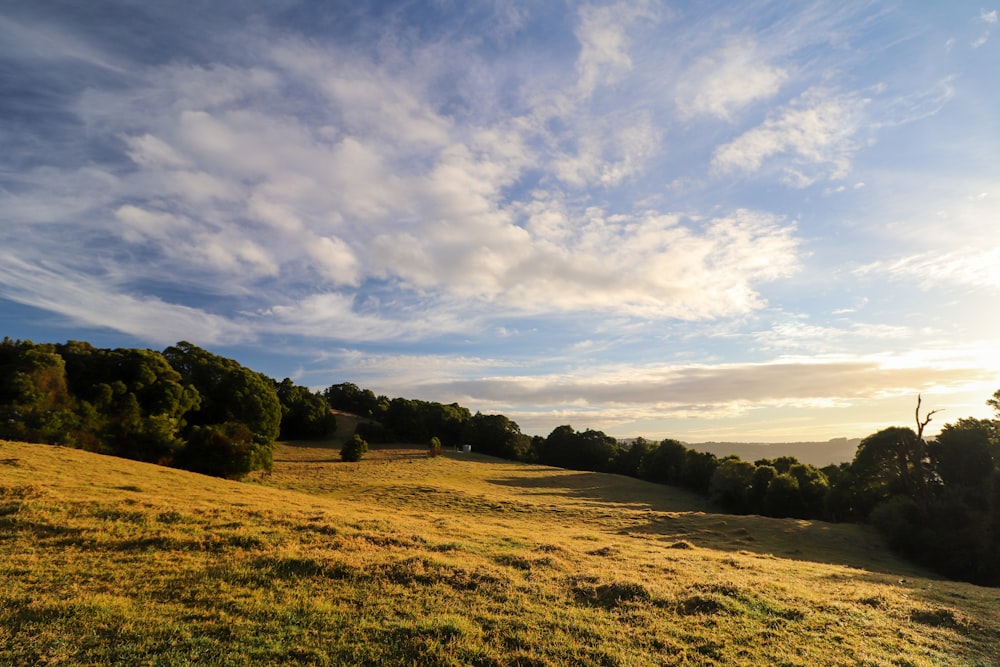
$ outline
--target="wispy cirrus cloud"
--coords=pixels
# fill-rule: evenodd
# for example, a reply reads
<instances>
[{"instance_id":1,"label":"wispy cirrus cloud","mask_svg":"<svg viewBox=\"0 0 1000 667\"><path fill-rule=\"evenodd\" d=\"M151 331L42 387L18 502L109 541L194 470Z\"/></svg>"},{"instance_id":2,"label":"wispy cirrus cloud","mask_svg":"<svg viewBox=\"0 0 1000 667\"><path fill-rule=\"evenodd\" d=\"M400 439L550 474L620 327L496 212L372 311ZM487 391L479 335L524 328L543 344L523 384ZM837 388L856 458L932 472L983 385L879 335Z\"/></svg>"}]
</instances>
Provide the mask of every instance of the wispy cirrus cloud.
<instances>
[{"instance_id":1,"label":"wispy cirrus cloud","mask_svg":"<svg viewBox=\"0 0 1000 667\"><path fill-rule=\"evenodd\" d=\"M581 8L575 33L580 43L580 52L576 62L578 95L584 98L592 96L598 86L614 85L622 73L629 71L633 65L628 46L628 28L633 22L641 20L655 21L657 17L650 2L630 2L620 1L606 6L586 5Z\"/></svg>"},{"instance_id":2,"label":"wispy cirrus cloud","mask_svg":"<svg viewBox=\"0 0 1000 667\"><path fill-rule=\"evenodd\" d=\"M878 275L916 285L926 290L948 286L1000 290L1000 247L990 247L943 252L932 251L911 255L890 260L883 260L864 265L855 271L861 276Z\"/></svg>"},{"instance_id":3,"label":"wispy cirrus cloud","mask_svg":"<svg viewBox=\"0 0 1000 667\"><path fill-rule=\"evenodd\" d=\"M779 409L790 415L861 404L852 384L880 400L941 381L949 393L971 372L965 361L895 365L877 352L981 339L982 295L995 292L996 135L986 47L940 51L948 36L968 42L997 23L990 9L971 21L967 9L919 7L910 12L858 0L792 6L602 1L583 3L416 4L389 1L355 7L253 4L250 11L214 5L186 12L164 4L79 3L54 12L44 3L16 3L0 10L0 143L0 298L40 308L68 327L106 327L152 342L249 343L261 356L309 358L301 377L351 373L385 392L499 408L538 425L561 419L627 427L665 415L739 420ZM948 311L929 322L910 285L948 295ZM320 352L354 349L359 357Z\"/></svg>"},{"instance_id":4,"label":"wispy cirrus cloud","mask_svg":"<svg viewBox=\"0 0 1000 667\"><path fill-rule=\"evenodd\" d=\"M85 274L68 271L61 266L30 263L3 251L0 255L0 293L5 298L60 315L85 326L119 331L143 340L165 345L181 340L196 339L206 344L225 345L253 340L254 336L237 322L195 307L166 302L156 297L131 294L121 285Z\"/></svg>"},{"instance_id":5,"label":"wispy cirrus cloud","mask_svg":"<svg viewBox=\"0 0 1000 667\"><path fill-rule=\"evenodd\" d=\"M791 275L798 268L796 224L765 213L743 210L704 219L655 210L614 212L597 205L582 205L558 185L619 187L639 173L658 150L661 133L649 111L613 112L624 122L608 126L578 117L581 90L611 85L630 68L624 30L629 23L655 18L647 6L581 9L577 33L582 45L575 66L579 79L558 93L571 104L561 117L573 154L549 144L555 137L531 118L501 111L457 121L434 96L439 75L463 67L430 48L410 59L372 56L287 38L263 45L252 64L164 65L149 68L141 83L124 92L112 87L86 91L74 112L126 161L114 172L115 187L92 198L87 214L68 209L50 211L49 223L72 222L75 236L84 243L117 236L126 251L117 257L118 273L152 284L162 275L211 283L214 294L238 297L229 317L254 331L281 330L294 319L306 335L344 339L408 337L468 329L468 322L485 321L498 305L506 316L552 312L600 311L648 317L715 318L760 307L759 285ZM27 172L25 188L65 190L77 171ZM56 265L58 257L73 265L63 236L42 234L31 242ZM363 312L367 292L381 284L394 285L408 295ZM540 166L546 188L517 191L515 184ZM478 314L461 324L450 315L460 305ZM417 321L407 317L416 302L429 312ZM89 268L95 285L104 284L99 263ZM301 107L302 97L319 97L325 105Z\"/></svg>"},{"instance_id":6,"label":"wispy cirrus cloud","mask_svg":"<svg viewBox=\"0 0 1000 667\"><path fill-rule=\"evenodd\" d=\"M686 72L677 87L677 104L682 118L690 118L702 115L709 115L725 120L731 120L734 113L748 105L774 96L789 76L783 68L770 64L754 42L746 38L732 38L728 43L712 53L701 57Z\"/></svg>"},{"instance_id":7,"label":"wispy cirrus cloud","mask_svg":"<svg viewBox=\"0 0 1000 667\"><path fill-rule=\"evenodd\" d=\"M856 136L864 120L863 111L869 100L856 93L839 93L823 88L814 88L805 92L759 126L742 134L734 140L717 148L713 156L712 166L721 173L739 171L752 173L761 170L767 162L779 157L779 170L785 183L793 187L805 187L821 179L827 180L844 178L849 172L851 159L860 146Z\"/></svg>"},{"instance_id":8,"label":"wispy cirrus cloud","mask_svg":"<svg viewBox=\"0 0 1000 667\"><path fill-rule=\"evenodd\" d=\"M978 19L979 23L985 24L985 28L979 37L971 44L972 48L977 49L985 45L989 40L992 34L994 28L998 22L998 10L991 10L981 9Z\"/></svg>"}]
</instances>

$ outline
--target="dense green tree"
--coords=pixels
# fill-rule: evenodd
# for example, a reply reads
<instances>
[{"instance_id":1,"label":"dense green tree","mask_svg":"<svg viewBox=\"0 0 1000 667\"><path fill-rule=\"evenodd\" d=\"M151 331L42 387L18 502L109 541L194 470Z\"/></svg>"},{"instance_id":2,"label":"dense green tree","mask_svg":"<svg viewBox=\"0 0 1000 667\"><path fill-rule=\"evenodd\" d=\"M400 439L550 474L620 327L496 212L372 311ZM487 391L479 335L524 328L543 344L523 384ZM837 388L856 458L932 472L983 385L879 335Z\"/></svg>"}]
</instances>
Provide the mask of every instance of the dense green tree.
<instances>
[{"instance_id":1,"label":"dense green tree","mask_svg":"<svg viewBox=\"0 0 1000 667\"><path fill-rule=\"evenodd\" d=\"M200 395L193 386L182 384L182 377L159 352L146 349L102 349L83 342L72 341L55 347L65 360L69 387L84 409L91 408L90 427L107 452L138 460L168 464L186 443L181 436L185 415L200 404Z\"/></svg>"},{"instance_id":2,"label":"dense green tree","mask_svg":"<svg viewBox=\"0 0 1000 667\"><path fill-rule=\"evenodd\" d=\"M867 516L876 505L897 494L917 499L917 477L926 482L927 470L923 460L926 447L918 441L916 432L907 427L891 427L879 431L862 440L852 462L852 471L857 480L855 489L857 505L862 515Z\"/></svg>"},{"instance_id":3,"label":"dense green tree","mask_svg":"<svg viewBox=\"0 0 1000 667\"><path fill-rule=\"evenodd\" d=\"M362 389L353 383L347 382L328 387L323 393L330 406L334 409L370 418L379 418L380 406L380 399L370 389Z\"/></svg>"},{"instance_id":4,"label":"dense green tree","mask_svg":"<svg viewBox=\"0 0 1000 667\"><path fill-rule=\"evenodd\" d=\"M684 464L678 481L680 485L691 490L708 496L711 480L719 464L719 460L713 454L690 449L686 452Z\"/></svg>"},{"instance_id":5,"label":"dense green tree","mask_svg":"<svg viewBox=\"0 0 1000 667\"><path fill-rule=\"evenodd\" d=\"M465 424L470 420L472 416L469 410L455 403L448 404L434 403L428 403L425 408L428 413L427 423L430 430L441 439L443 445L453 447L461 443L465 429Z\"/></svg>"},{"instance_id":6,"label":"dense green tree","mask_svg":"<svg viewBox=\"0 0 1000 667\"><path fill-rule=\"evenodd\" d=\"M716 468L710 481L709 496L712 501L732 512L741 513L747 513L748 509L747 497L753 478L755 468L754 464L733 457L723 459Z\"/></svg>"},{"instance_id":7,"label":"dense green tree","mask_svg":"<svg viewBox=\"0 0 1000 667\"><path fill-rule=\"evenodd\" d=\"M911 437L888 437L884 430L863 441L852 467L859 475L869 473L865 479L869 484L873 476L879 480L877 499L868 517L887 537L891 546L905 555L929 566L947 576L990 585L1000 585L1000 472L996 457L997 421L966 419L945 426L936 439L929 443L923 442L922 433L933 412L921 419L918 399L916 433L903 434ZM989 403L998 408L999 391ZM883 471L880 476L871 474L872 469ZM871 488L859 485L866 492Z\"/></svg>"},{"instance_id":8,"label":"dense green tree","mask_svg":"<svg viewBox=\"0 0 1000 667\"><path fill-rule=\"evenodd\" d=\"M750 485L747 491L747 507L749 512L761 514L765 514L764 504L764 500L771 482L779 474L776 468L767 463L762 463L758 462L755 466L753 473L750 480Z\"/></svg>"},{"instance_id":9,"label":"dense green tree","mask_svg":"<svg viewBox=\"0 0 1000 667\"><path fill-rule=\"evenodd\" d=\"M799 491L801 503L800 518L823 518L825 514L825 501L829 488L829 482L824 473L820 470L808 464L796 463L790 466L788 474L796 480Z\"/></svg>"},{"instance_id":10,"label":"dense green tree","mask_svg":"<svg viewBox=\"0 0 1000 667\"><path fill-rule=\"evenodd\" d=\"M514 460L525 460L529 455L531 443L531 439L522 433L518 425L504 415L498 414L483 414L478 412L465 422L461 438L464 443L471 444L477 451L493 456Z\"/></svg>"},{"instance_id":11,"label":"dense green tree","mask_svg":"<svg viewBox=\"0 0 1000 667\"><path fill-rule=\"evenodd\" d=\"M779 473L770 482L764 495L762 507L764 515L780 518L790 517L799 518L804 518L808 516L806 507L803 501L800 485L796 477L789 473Z\"/></svg>"},{"instance_id":12,"label":"dense green tree","mask_svg":"<svg viewBox=\"0 0 1000 667\"><path fill-rule=\"evenodd\" d=\"M395 435L386 426L379 422L366 422L362 421L357 423L355 429L355 433L370 443L390 443L395 441Z\"/></svg>"},{"instance_id":13,"label":"dense green tree","mask_svg":"<svg viewBox=\"0 0 1000 667\"><path fill-rule=\"evenodd\" d=\"M958 485L966 487L979 487L988 481L998 462L994 458L993 452L997 439L997 423L989 420L967 418L944 426L936 438L928 444L928 452L934 468L942 483L947 486Z\"/></svg>"},{"instance_id":14,"label":"dense green tree","mask_svg":"<svg viewBox=\"0 0 1000 667\"><path fill-rule=\"evenodd\" d=\"M202 399L199 406L185 415L189 428L186 434L188 442L179 458L188 469L207 471L224 476L236 476L257 468L246 469L246 465L265 467L272 458L275 438L279 435L282 410L272 379L242 366L236 361L213 354L185 341L164 350L164 356L181 375L184 383L195 388ZM231 470L221 470L217 462L221 452L230 451L234 457Z\"/></svg>"},{"instance_id":15,"label":"dense green tree","mask_svg":"<svg viewBox=\"0 0 1000 667\"><path fill-rule=\"evenodd\" d=\"M0 346L0 436L12 439L79 446L95 444L80 427L76 401L69 391L64 360L51 344L36 345L30 341L13 341L6 337Z\"/></svg>"},{"instance_id":16,"label":"dense green tree","mask_svg":"<svg viewBox=\"0 0 1000 667\"><path fill-rule=\"evenodd\" d=\"M336 429L336 420L326 399L322 396L313 392L306 387L295 385L291 379L286 378L280 382L275 382L275 390L282 407L282 415L280 425L280 438L285 439L299 439L322 438L332 434Z\"/></svg>"},{"instance_id":17,"label":"dense green tree","mask_svg":"<svg viewBox=\"0 0 1000 667\"><path fill-rule=\"evenodd\" d=\"M639 467L638 476L643 479L659 483L676 485L680 483L688 456L689 450L679 441L672 439L664 439L643 459Z\"/></svg>"},{"instance_id":18,"label":"dense green tree","mask_svg":"<svg viewBox=\"0 0 1000 667\"><path fill-rule=\"evenodd\" d=\"M257 470L270 470L273 462L273 448L259 443L254 433L244 424L237 422L227 422L219 424L196 425L187 430L187 445L177 453L176 462L179 467L204 474L232 479L240 479L248 473Z\"/></svg>"},{"instance_id":19,"label":"dense green tree","mask_svg":"<svg viewBox=\"0 0 1000 667\"><path fill-rule=\"evenodd\" d=\"M829 481L829 487L824 502L824 516L834 522L857 521L863 521L867 516L866 512L870 509L870 501L866 499L863 504L859 500L864 496L861 490L864 486L853 471L851 463L843 463L839 465L825 467L823 471Z\"/></svg>"},{"instance_id":20,"label":"dense green tree","mask_svg":"<svg viewBox=\"0 0 1000 667\"><path fill-rule=\"evenodd\" d=\"M230 422L242 424L250 431L254 440L261 444L270 444L279 436L282 412L280 401L275 390L273 380L262 374L251 370L230 359L213 354L187 342L179 342L176 346L168 347L163 353L170 365L180 373L185 383L194 387L201 396L201 404L187 415L188 423L194 426L226 423Z\"/></svg>"},{"instance_id":21,"label":"dense green tree","mask_svg":"<svg viewBox=\"0 0 1000 667\"><path fill-rule=\"evenodd\" d=\"M617 441L600 431L589 430L578 432L568 425L558 427L551 432L540 452L539 460L545 464L572 469L604 472L610 471L618 450Z\"/></svg>"},{"instance_id":22,"label":"dense green tree","mask_svg":"<svg viewBox=\"0 0 1000 667\"><path fill-rule=\"evenodd\" d=\"M640 470L643 462L655 449L654 444L641 437L637 437L632 443L625 445L619 445L618 452L612 467L614 472L631 477L639 477Z\"/></svg>"}]
</instances>

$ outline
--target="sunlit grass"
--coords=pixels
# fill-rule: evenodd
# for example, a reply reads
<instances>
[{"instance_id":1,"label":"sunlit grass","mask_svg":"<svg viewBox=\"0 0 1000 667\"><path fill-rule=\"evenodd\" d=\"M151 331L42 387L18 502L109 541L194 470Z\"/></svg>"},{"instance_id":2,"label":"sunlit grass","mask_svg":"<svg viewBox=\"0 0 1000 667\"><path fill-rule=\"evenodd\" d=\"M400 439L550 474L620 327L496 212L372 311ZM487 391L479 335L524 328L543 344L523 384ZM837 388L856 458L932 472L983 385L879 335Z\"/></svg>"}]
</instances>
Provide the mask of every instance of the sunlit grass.
<instances>
[{"instance_id":1,"label":"sunlit grass","mask_svg":"<svg viewBox=\"0 0 1000 667\"><path fill-rule=\"evenodd\" d=\"M273 472L241 484L62 448L2 442L0 456L0 664L148 664L705 665L994 665L1000 652L1000 591L935 579L887 554L877 535L855 526L713 514L701 499L676 490L621 477L559 470L455 453L431 460L419 449L375 448L359 463L340 463L338 446L282 446Z\"/></svg>"}]
</instances>

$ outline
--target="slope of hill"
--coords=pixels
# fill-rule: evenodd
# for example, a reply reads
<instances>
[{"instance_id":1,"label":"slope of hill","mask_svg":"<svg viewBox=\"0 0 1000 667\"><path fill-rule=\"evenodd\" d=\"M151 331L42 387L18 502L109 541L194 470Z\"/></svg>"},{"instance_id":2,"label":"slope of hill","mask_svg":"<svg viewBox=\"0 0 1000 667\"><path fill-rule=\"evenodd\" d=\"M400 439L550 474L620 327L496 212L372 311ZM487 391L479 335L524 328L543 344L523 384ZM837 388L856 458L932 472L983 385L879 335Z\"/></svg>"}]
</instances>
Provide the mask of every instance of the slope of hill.
<instances>
[{"instance_id":1,"label":"slope of hill","mask_svg":"<svg viewBox=\"0 0 1000 667\"><path fill-rule=\"evenodd\" d=\"M413 448L376 448L360 463L339 462L339 444L281 446L273 472L243 484L64 448L0 442L0 664L133 664L710 665L992 665L1000 651L1000 591L935 579L886 553L878 536L860 527L713 514L701 499L676 490L612 475L573 472L458 453L430 460Z\"/></svg>"}]
</instances>

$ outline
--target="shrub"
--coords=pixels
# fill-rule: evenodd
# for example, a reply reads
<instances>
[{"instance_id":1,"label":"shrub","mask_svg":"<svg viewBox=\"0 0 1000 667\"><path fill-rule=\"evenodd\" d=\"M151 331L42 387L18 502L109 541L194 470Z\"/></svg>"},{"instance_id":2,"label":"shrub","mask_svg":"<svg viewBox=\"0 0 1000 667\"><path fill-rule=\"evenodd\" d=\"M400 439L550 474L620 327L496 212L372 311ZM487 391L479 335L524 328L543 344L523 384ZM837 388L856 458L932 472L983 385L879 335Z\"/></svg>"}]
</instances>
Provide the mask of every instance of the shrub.
<instances>
[{"instance_id":1,"label":"shrub","mask_svg":"<svg viewBox=\"0 0 1000 667\"><path fill-rule=\"evenodd\" d=\"M443 447L440 440L436 435L430 439L429 444L429 455L432 457L436 457L442 455L443 451Z\"/></svg>"},{"instance_id":2,"label":"shrub","mask_svg":"<svg viewBox=\"0 0 1000 667\"><path fill-rule=\"evenodd\" d=\"M363 456L368 450L368 443L362 438L356 434L350 439L345 442L341 450L341 460L348 462L355 462L360 461Z\"/></svg>"},{"instance_id":3,"label":"shrub","mask_svg":"<svg viewBox=\"0 0 1000 667\"><path fill-rule=\"evenodd\" d=\"M192 427L184 448L178 452L176 464L181 468L209 475L233 479L241 478L251 471L271 469L273 458L273 443L260 443L246 425L236 422Z\"/></svg>"}]
</instances>

